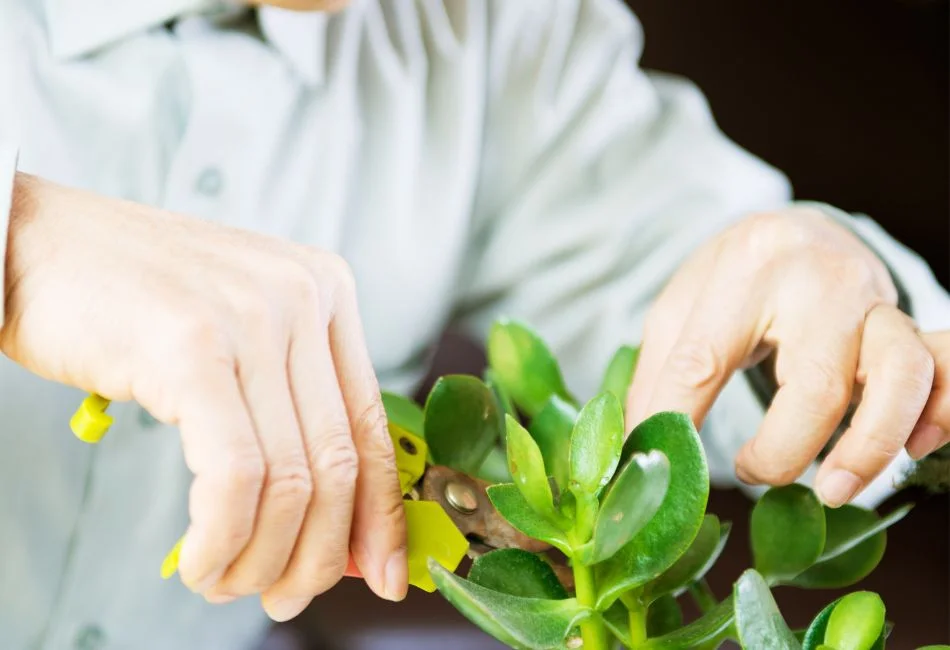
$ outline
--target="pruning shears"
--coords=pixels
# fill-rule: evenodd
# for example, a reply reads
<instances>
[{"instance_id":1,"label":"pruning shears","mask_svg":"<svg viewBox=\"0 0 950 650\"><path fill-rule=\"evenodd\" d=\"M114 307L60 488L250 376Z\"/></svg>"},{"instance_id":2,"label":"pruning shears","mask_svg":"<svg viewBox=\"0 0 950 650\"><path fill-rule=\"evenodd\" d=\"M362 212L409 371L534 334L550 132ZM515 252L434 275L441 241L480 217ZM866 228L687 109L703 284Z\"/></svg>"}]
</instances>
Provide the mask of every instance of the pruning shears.
<instances>
[{"instance_id":1,"label":"pruning shears","mask_svg":"<svg viewBox=\"0 0 950 650\"><path fill-rule=\"evenodd\" d=\"M489 551L504 548L517 548L536 553L548 552L552 548L543 542L529 538L511 526L494 508L486 492L489 483L448 467L428 464L428 447L423 439L390 422L389 431L394 445L397 470L403 495L407 530L407 549L410 584L430 593L436 590L426 563L431 558L450 571L455 571L466 556L473 559ZM92 393L81 404L71 419L70 427L76 437L89 444L99 443L113 424L113 418L106 412L111 401ZM164 561L161 570L162 577L167 579L177 572L178 557L184 537L181 537ZM551 563L562 583L569 584L573 582L570 570L563 558L554 558ZM349 577L362 577L351 557L346 573Z\"/></svg>"}]
</instances>

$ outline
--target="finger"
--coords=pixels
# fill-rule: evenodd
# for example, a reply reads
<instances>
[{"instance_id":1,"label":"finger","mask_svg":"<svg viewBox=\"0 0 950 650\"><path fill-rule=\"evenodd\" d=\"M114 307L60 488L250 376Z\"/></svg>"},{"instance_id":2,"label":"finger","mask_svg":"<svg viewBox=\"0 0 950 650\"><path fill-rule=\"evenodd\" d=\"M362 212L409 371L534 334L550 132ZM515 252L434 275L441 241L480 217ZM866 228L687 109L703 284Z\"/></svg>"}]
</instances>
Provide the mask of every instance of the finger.
<instances>
[{"instance_id":1,"label":"finger","mask_svg":"<svg viewBox=\"0 0 950 650\"><path fill-rule=\"evenodd\" d=\"M757 434L741 448L736 459L736 475L747 484L785 485L794 482L818 455L834 433L847 411L857 369L864 310L856 306L849 307L842 305L830 312L825 301L809 300L802 294L802 301L787 312L795 315L794 321L776 321L767 336L778 344L775 371L778 387ZM807 329L801 323L812 324Z\"/></svg>"},{"instance_id":2,"label":"finger","mask_svg":"<svg viewBox=\"0 0 950 650\"><path fill-rule=\"evenodd\" d=\"M738 276L737 267L725 263L717 265L694 304L679 335L667 354L659 373L655 374L653 392L648 403L646 415L663 411L677 411L689 414L696 426L700 428L710 407L730 377L756 349L764 331L765 320L762 306L764 302L758 294L759 290L753 278Z\"/></svg>"},{"instance_id":3,"label":"finger","mask_svg":"<svg viewBox=\"0 0 950 650\"><path fill-rule=\"evenodd\" d=\"M389 432L377 382L367 350L354 294L349 293L330 327L331 344L360 462L356 491L356 499L351 544L354 559L373 591L381 597L396 601L404 599L408 588L408 565L404 509L392 441Z\"/></svg>"},{"instance_id":4,"label":"finger","mask_svg":"<svg viewBox=\"0 0 950 650\"><path fill-rule=\"evenodd\" d=\"M818 494L826 505L837 507L852 500L868 483L890 464L904 446L927 401L934 377L934 361L918 335L912 321L891 305L879 305L869 313L863 332L857 378L865 387L862 401L855 412L849 427L824 461L817 474L815 483Z\"/></svg>"},{"instance_id":5,"label":"finger","mask_svg":"<svg viewBox=\"0 0 950 650\"><path fill-rule=\"evenodd\" d=\"M266 337L252 336L245 340L256 342L270 339L271 345L264 343L242 353L245 362L240 367L239 373L244 393L255 427L267 469L254 531L247 546L222 579L206 596L216 602L239 596L263 592L280 578L288 563L312 494L312 478L291 394L287 373L287 348L275 334Z\"/></svg>"},{"instance_id":6,"label":"finger","mask_svg":"<svg viewBox=\"0 0 950 650\"><path fill-rule=\"evenodd\" d=\"M688 318L714 263L715 256L702 248L680 268L660 294L650 309L645 320L640 352L634 377L626 399L626 431L630 430L648 416L647 410L654 390L655 381L675 344Z\"/></svg>"},{"instance_id":7,"label":"finger","mask_svg":"<svg viewBox=\"0 0 950 650\"><path fill-rule=\"evenodd\" d=\"M296 545L284 575L262 595L262 603L269 616L277 622L289 620L304 610L314 596L326 591L342 578L349 557L349 543L358 461L329 346L326 322L315 315L311 323L304 321L292 340L289 360L292 394L302 429L313 481L313 492Z\"/></svg>"},{"instance_id":8,"label":"finger","mask_svg":"<svg viewBox=\"0 0 950 650\"><path fill-rule=\"evenodd\" d=\"M186 463L194 475L190 496L190 522L180 554L179 572L183 582L195 592L203 593L220 579L251 537L265 472L263 459L249 414L232 365L224 360L195 366L180 383L189 399L180 409L179 425Z\"/></svg>"},{"instance_id":9,"label":"finger","mask_svg":"<svg viewBox=\"0 0 950 650\"><path fill-rule=\"evenodd\" d=\"M911 457L918 460L934 452L950 442L950 378L950 331L922 335L922 339L934 360L935 367L933 384L927 404L905 447Z\"/></svg>"}]
</instances>

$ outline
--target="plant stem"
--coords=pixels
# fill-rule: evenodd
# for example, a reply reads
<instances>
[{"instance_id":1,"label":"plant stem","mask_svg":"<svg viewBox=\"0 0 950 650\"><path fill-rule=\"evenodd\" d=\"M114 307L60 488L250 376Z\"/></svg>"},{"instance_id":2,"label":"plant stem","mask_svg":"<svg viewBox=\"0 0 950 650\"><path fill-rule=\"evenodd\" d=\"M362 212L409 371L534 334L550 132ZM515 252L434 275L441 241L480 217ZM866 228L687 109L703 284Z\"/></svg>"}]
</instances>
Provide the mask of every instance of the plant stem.
<instances>
[{"instance_id":1,"label":"plant stem","mask_svg":"<svg viewBox=\"0 0 950 650\"><path fill-rule=\"evenodd\" d=\"M592 609L596 601L596 593L593 575L591 567L582 565L576 561L573 566L576 595L579 604ZM583 650L609 650L606 629L602 621L595 615L581 622L580 626L583 643Z\"/></svg>"},{"instance_id":2,"label":"plant stem","mask_svg":"<svg viewBox=\"0 0 950 650\"><path fill-rule=\"evenodd\" d=\"M643 605L640 599L640 594L639 590L633 590L621 595L620 599L628 611L629 631L633 648L637 648L648 640L647 624L648 610L648 606Z\"/></svg>"},{"instance_id":3,"label":"plant stem","mask_svg":"<svg viewBox=\"0 0 950 650\"><path fill-rule=\"evenodd\" d=\"M718 602L707 581L703 578L693 583L689 586L689 592L702 613L707 613L717 606Z\"/></svg>"}]
</instances>

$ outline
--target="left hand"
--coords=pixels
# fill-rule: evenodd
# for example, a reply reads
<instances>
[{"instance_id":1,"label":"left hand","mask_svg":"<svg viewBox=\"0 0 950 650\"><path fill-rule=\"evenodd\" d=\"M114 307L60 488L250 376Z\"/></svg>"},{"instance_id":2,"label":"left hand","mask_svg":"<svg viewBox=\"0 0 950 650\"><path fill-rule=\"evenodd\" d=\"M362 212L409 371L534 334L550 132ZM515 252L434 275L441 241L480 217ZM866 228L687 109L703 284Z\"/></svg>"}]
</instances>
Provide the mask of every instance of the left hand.
<instances>
[{"instance_id":1,"label":"left hand","mask_svg":"<svg viewBox=\"0 0 950 650\"><path fill-rule=\"evenodd\" d=\"M784 211L753 216L727 230L697 250L670 281L647 316L640 359L628 400L628 422L633 425L652 413L668 410L687 412L699 427L717 396L735 371L755 365L775 350L775 375L779 388L757 434L743 446L736 459L736 475L746 483L788 484L796 480L827 444L853 400L861 400L848 429L822 463L815 480L816 492L832 508L849 502L905 448L918 456L947 441L950 413L946 368L950 363L950 337L943 333L922 339L913 321L896 308L897 292L884 263L849 230L817 210L792 207ZM945 379L935 382L935 356L942 362Z\"/></svg>"}]
</instances>

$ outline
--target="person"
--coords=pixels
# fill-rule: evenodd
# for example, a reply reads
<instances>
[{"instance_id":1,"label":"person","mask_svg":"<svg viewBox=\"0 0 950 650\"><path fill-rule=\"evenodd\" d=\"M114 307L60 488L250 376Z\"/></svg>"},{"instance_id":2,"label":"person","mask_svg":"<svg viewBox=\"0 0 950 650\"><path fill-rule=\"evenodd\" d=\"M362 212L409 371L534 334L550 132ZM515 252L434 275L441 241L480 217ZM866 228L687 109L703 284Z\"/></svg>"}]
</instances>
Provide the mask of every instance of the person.
<instances>
[{"instance_id":1,"label":"person","mask_svg":"<svg viewBox=\"0 0 950 650\"><path fill-rule=\"evenodd\" d=\"M168 648L253 648L268 619L288 620L340 580L351 552L371 590L395 601L407 594L404 521L379 387L406 392L419 380L435 338L451 323L480 339L498 314L525 320L552 344L577 395L593 395L598 373L617 344L643 340L643 354L627 406L631 424L663 408L688 412L701 427L714 481L758 485L810 481L827 505L880 502L900 468L946 442L950 419L950 300L922 261L868 220L822 204L793 202L786 178L721 135L699 91L684 81L639 69L640 26L619 0L398 0L268 0L259 7L207 0L0 0L0 214L4 228L0 488L0 647L17 649ZM115 399L113 431L101 445L88 447L70 437L66 425L86 390ZM178 583L158 579L160 560L185 529ZM859 405L836 445L816 461L853 402ZM769 373L759 362L775 351Z\"/></svg>"}]
</instances>

